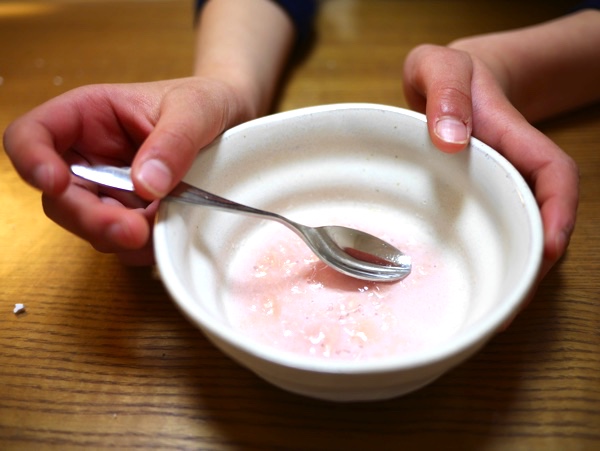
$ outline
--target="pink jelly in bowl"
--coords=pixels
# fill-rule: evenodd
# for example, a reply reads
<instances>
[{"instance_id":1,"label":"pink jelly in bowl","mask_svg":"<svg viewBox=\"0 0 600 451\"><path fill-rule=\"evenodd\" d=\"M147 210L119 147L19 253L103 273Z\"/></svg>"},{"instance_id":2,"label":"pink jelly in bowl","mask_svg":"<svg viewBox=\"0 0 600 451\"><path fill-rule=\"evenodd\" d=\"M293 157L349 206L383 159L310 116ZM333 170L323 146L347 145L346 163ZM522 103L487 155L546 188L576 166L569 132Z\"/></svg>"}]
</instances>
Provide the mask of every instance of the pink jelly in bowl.
<instances>
[{"instance_id":1,"label":"pink jelly in bowl","mask_svg":"<svg viewBox=\"0 0 600 451\"><path fill-rule=\"evenodd\" d=\"M253 339L285 351L323 359L365 360L415 352L446 340L459 329L464 319L470 297L468 281L465 277L460 249L445 248L417 229L390 214L372 212L368 216L361 210L346 209L333 216L320 212L302 213L302 222L310 224L338 224L360 229L384 239L411 256L413 263L412 273L400 282L366 282L341 274L322 263L298 236L279 224L264 224L239 247L228 272L226 311L232 326Z\"/></svg>"}]
</instances>

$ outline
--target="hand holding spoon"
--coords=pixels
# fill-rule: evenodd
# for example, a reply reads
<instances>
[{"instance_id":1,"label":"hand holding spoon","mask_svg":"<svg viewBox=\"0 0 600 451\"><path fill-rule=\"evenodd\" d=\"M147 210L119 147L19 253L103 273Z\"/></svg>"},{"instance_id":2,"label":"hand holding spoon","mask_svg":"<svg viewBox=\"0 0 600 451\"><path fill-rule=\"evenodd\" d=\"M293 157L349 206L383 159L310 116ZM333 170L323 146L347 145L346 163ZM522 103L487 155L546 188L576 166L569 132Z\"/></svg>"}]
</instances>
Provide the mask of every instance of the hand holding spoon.
<instances>
[{"instance_id":1,"label":"hand holding spoon","mask_svg":"<svg viewBox=\"0 0 600 451\"><path fill-rule=\"evenodd\" d=\"M257 209L233 202L200 189L181 181L169 194L166 199L217 208L223 210L247 214L277 221L297 233L318 257L326 264L342 273L359 279L371 281L396 281L404 278L411 272L411 259L393 246L377 237L355 229L339 226L309 227L295 222L275 213ZM102 185L133 192L134 188L129 167L71 165L71 170L75 175L92 182Z\"/></svg>"}]
</instances>

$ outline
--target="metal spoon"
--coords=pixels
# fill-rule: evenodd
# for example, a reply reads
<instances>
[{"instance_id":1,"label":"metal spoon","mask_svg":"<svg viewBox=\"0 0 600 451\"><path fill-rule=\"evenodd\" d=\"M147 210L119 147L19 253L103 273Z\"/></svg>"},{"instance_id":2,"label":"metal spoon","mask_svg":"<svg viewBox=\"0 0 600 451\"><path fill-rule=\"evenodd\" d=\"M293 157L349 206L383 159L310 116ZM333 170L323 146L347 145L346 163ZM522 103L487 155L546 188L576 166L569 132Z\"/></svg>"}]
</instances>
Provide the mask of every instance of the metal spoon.
<instances>
[{"instance_id":1,"label":"metal spoon","mask_svg":"<svg viewBox=\"0 0 600 451\"><path fill-rule=\"evenodd\" d=\"M397 281L407 276L411 270L411 258L386 242L369 234L351 228L340 226L309 227L292 221L280 215L239 204L215 195L181 181L168 195L167 199L216 208L229 211L243 213L277 221L286 226L300 236L317 256L326 264L344 274L360 279L371 281ZM102 185L133 192L134 188L129 167L71 165L71 170L75 175L92 182Z\"/></svg>"}]
</instances>

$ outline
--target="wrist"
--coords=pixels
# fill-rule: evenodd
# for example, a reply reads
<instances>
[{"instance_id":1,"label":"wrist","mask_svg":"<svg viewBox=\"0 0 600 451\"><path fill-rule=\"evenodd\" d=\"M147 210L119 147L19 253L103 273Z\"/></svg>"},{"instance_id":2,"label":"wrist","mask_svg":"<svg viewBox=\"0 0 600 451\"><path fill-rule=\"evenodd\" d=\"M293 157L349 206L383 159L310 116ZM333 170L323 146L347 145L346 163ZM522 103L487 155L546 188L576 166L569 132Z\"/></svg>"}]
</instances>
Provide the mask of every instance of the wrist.
<instances>
[{"instance_id":1,"label":"wrist","mask_svg":"<svg viewBox=\"0 0 600 451\"><path fill-rule=\"evenodd\" d=\"M597 81L600 65L597 50L600 40L600 12L595 10L584 10L543 23L523 28L458 40L450 44L454 48L465 51L482 61L490 70L513 105L531 122L536 122L597 101L600 97L600 85Z\"/></svg>"},{"instance_id":2,"label":"wrist","mask_svg":"<svg viewBox=\"0 0 600 451\"><path fill-rule=\"evenodd\" d=\"M282 73L291 53L295 35L293 25L287 13L275 3L269 0L246 0L242 6L238 0L223 0L216 2L207 2L202 9L197 30L195 67L193 75L222 81L231 88L248 117L254 117L267 113L270 108Z\"/></svg>"}]
</instances>

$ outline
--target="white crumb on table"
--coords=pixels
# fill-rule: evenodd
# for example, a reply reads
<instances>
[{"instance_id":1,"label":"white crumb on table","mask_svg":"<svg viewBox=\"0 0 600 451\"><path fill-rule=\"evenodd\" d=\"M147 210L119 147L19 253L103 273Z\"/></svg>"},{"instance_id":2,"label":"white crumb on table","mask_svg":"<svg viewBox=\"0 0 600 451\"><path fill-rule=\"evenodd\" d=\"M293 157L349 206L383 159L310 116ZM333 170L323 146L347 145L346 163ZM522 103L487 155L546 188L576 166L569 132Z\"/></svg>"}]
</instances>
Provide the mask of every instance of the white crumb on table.
<instances>
[{"instance_id":1,"label":"white crumb on table","mask_svg":"<svg viewBox=\"0 0 600 451\"><path fill-rule=\"evenodd\" d=\"M13 313L17 315L25 312L25 305L21 303L17 303L19 304L15 304L15 306L13 310Z\"/></svg>"}]
</instances>

